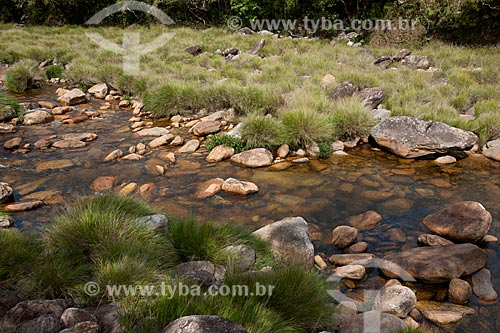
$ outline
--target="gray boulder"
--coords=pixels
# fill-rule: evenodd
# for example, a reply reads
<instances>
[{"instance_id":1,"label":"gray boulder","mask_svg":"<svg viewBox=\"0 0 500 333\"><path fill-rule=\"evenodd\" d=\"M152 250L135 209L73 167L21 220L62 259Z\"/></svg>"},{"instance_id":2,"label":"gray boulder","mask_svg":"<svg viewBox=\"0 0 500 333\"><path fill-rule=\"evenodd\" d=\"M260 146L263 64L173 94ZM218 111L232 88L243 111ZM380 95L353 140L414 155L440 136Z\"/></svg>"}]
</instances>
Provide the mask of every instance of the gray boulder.
<instances>
[{"instance_id":1,"label":"gray boulder","mask_svg":"<svg viewBox=\"0 0 500 333\"><path fill-rule=\"evenodd\" d=\"M291 217L273 223L255 231L253 235L262 239L270 243L274 256L282 260L286 263L293 263L301 265L307 268L312 268L314 264L314 247L309 237L308 230L308 223L301 217Z\"/></svg>"},{"instance_id":2,"label":"gray boulder","mask_svg":"<svg viewBox=\"0 0 500 333\"><path fill-rule=\"evenodd\" d=\"M180 318L170 323L163 331L163 333L247 333L244 327L227 319L216 316L194 315Z\"/></svg>"},{"instance_id":3,"label":"gray boulder","mask_svg":"<svg viewBox=\"0 0 500 333\"><path fill-rule=\"evenodd\" d=\"M422 120L405 116L389 117L371 129L370 135L378 145L403 158L415 158L429 155L440 154L446 154L471 148L477 143L478 138L474 133L465 131L439 122Z\"/></svg>"}]
</instances>

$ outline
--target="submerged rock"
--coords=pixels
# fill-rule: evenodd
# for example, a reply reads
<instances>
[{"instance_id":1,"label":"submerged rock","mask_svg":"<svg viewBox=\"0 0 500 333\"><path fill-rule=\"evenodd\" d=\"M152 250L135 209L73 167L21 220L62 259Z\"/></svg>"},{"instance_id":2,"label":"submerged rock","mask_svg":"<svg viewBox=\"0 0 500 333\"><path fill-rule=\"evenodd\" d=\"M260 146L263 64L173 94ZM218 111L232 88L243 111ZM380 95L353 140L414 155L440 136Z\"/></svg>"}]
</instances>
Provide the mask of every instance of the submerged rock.
<instances>
[{"instance_id":1,"label":"submerged rock","mask_svg":"<svg viewBox=\"0 0 500 333\"><path fill-rule=\"evenodd\" d=\"M347 247L356 241L358 233L356 228L348 226L337 226L332 232L332 245L337 249L343 249Z\"/></svg>"},{"instance_id":2,"label":"submerged rock","mask_svg":"<svg viewBox=\"0 0 500 333\"><path fill-rule=\"evenodd\" d=\"M382 263L380 268L385 275L391 278L397 278L405 274L409 274L416 279L432 283L450 282L453 279L472 274L485 266L487 259L487 253L475 245L471 244L459 244L437 247L424 247L416 248L402 252L388 255Z\"/></svg>"},{"instance_id":3,"label":"submerged rock","mask_svg":"<svg viewBox=\"0 0 500 333\"><path fill-rule=\"evenodd\" d=\"M491 214L478 202L467 201L454 204L424 218L422 222L431 232L435 234L456 242L479 242L488 233L492 220Z\"/></svg>"},{"instance_id":4,"label":"submerged rock","mask_svg":"<svg viewBox=\"0 0 500 333\"><path fill-rule=\"evenodd\" d=\"M477 142L478 138L474 133L465 131L439 122L422 120L405 116L387 118L372 129L370 134L377 144L387 149L400 157L407 158L413 158L436 154L444 154L459 150L465 150L474 146Z\"/></svg>"}]
</instances>

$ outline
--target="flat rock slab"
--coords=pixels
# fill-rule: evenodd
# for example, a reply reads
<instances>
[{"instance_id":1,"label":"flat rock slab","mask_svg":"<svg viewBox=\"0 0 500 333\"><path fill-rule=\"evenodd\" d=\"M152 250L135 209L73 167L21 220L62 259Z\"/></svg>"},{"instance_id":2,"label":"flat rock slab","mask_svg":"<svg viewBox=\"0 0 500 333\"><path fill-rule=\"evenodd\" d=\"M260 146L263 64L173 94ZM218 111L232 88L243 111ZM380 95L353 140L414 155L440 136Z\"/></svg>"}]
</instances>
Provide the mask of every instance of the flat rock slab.
<instances>
[{"instance_id":1,"label":"flat rock slab","mask_svg":"<svg viewBox=\"0 0 500 333\"><path fill-rule=\"evenodd\" d=\"M62 160L46 161L45 161L37 163L35 169L38 172L54 169L61 169L73 166L74 164L71 160L65 159Z\"/></svg>"},{"instance_id":2,"label":"flat rock slab","mask_svg":"<svg viewBox=\"0 0 500 333\"><path fill-rule=\"evenodd\" d=\"M461 320L464 316L469 315L473 315L477 312L474 308L448 303L443 303L431 301L418 301L416 304L416 309L420 311L424 316L427 319L439 325L447 325L455 323Z\"/></svg>"},{"instance_id":3,"label":"flat rock slab","mask_svg":"<svg viewBox=\"0 0 500 333\"><path fill-rule=\"evenodd\" d=\"M155 128L150 128L144 129L135 133L136 136L145 137L150 136L155 137L159 137L170 134L169 130L168 130L165 128L157 127L153 127Z\"/></svg>"},{"instance_id":4,"label":"flat rock slab","mask_svg":"<svg viewBox=\"0 0 500 333\"><path fill-rule=\"evenodd\" d=\"M62 137L63 140L73 140L85 142L88 142L96 140L98 136L94 133L71 133L67 134L64 134Z\"/></svg>"},{"instance_id":5,"label":"flat rock slab","mask_svg":"<svg viewBox=\"0 0 500 333\"><path fill-rule=\"evenodd\" d=\"M200 143L197 139L193 139L189 141L183 146L176 151L179 153L193 153L199 148L200 144Z\"/></svg>"},{"instance_id":6,"label":"flat rock slab","mask_svg":"<svg viewBox=\"0 0 500 333\"><path fill-rule=\"evenodd\" d=\"M487 157L496 161L500 161L500 146L494 146L490 148L488 148L483 150L483 155Z\"/></svg>"},{"instance_id":7,"label":"flat rock slab","mask_svg":"<svg viewBox=\"0 0 500 333\"><path fill-rule=\"evenodd\" d=\"M193 128L193 133L198 136L205 136L209 134L217 133L221 130L222 124L218 121L203 121L196 124Z\"/></svg>"},{"instance_id":8,"label":"flat rock slab","mask_svg":"<svg viewBox=\"0 0 500 333\"><path fill-rule=\"evenodd\" d=\"M387 118L372 129L370 135L376 142L380 146L403 158L414 158L436 154L446 154L455 151L465 150L471 148L478 142L478 138L474 133L455 128L440 122L422 120L405 116Z\"/></svg>"},{"instance_id":9,"label":"flat rock slab","mask_svg":"<svg viewBox=\"0 0 500 333\"><path fill-rule=\"evenodd\" d=\"M399 253L388 255L382 263L380 268L385 275L391 278L397 278L404 275L405 271L418 280L433 283L449 282L453 279L476 272L485 266L487 259L487 253L475 245L471 244L459 244L437 247L426 247L416 248Z\"/></svg>"},{"instance_id":10,"label":"flat rock slab","mask_svg":"<svg viewBox=\"0 0 500 333\"><path fill-rule=\"evenodd\" d=\"M25 114L24 119L24 124L28 126L33 125L45 124L54 121L54 116L47 111L43 110L35 110L35 111Z\"/></svg>"},{"instance_id":11,"label":"flat rock slab","mask_svg":"<svg viewBox=\"0 0 500 333\"><path fill-rule=\"evenodd\" d=\"M491 214L478 202L467 201L454 204L424 218L422 222L431 232L437 235L456 242L470 242L474 243L480 241L488 232L490 228L492 220Z\"/></svg>"},{"instance_id":12,"label":"flat rock slab","mask_svg":"<svg viewBox=\"0 0 500 333\"><path fill-rule=\"evenodd\" d=\"M4 207L4 211L7 212L21 212L26 211L33 210L44 205L44 201L37 200L35 201L16 203L10 204Z\"/></svg>"},{"instance_id":13,"label":"flat rock slab","mask_svg":"<svg viewBox=\"0 0 500 333\"><path fill-rule=\"evenodd\" d=\"M66 93L57 99L64 106L70 106L85 103L88 101L86 95L82 90L76 88Z\"/></svg>"},{"instance_id":14,"label":"flat rock slab","mask_svg":"<svg viewBox=\"0 0 500 333\"><path fill-rule=\"evenodd\" d=\"M77 140L62 140L60 141L54 142L52 146L59 149L74 149L83 148L87 146L88 145L84 142Z\"/></svg>"}]
</instances>

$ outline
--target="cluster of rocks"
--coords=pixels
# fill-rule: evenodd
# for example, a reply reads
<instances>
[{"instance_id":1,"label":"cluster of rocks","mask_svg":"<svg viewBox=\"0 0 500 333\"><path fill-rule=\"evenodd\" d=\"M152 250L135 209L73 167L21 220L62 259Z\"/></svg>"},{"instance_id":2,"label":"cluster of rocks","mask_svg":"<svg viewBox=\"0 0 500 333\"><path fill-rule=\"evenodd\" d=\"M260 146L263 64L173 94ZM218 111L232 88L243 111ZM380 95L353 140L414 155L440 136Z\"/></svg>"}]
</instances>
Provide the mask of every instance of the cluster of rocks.
<instances>
[{"instance_id":1,"label":"cluster of rocks","mask_svg":"<svg viewBox=\"0 0 500 333\"><path fill-rule=\"evenodd\" d=\"M12 187L8 184L0 181L0 204L3 204L2 210L7 213L16 212L27 211L35 209L44 205L45 204L43 200L34 200L19 202L14 202L14 191ZM0 228L7 228L12 226L14 222L14 219L8 215L4 216L2 215L0 218Z\"/></svg>"},{"instance_id":2,"label":"cluster of rocks","mask_svg":"<svg viewBox=\"0 0 500 333\"><path fill-rule=\"evenodd\" d=\"M374 65L387 69L394 63L400 63L410 68L420 70L426 70L435 71L435 69L431 68L430 62L427 56L416 55L412 55L410 49L403 49L396 54L392 56L381 56L375 60Z\"/></svg>"},{"instance_id":3,"label":"cluster of rocks","mask_svg":"<svg viewBox=\"0 0 500 333\"><path fill-rule=\"evenodd\" d=\"M213 54L223 56L226 62L238 60L241 56L241 52L239 48L235 47L231 47L223 51L219 49L215 50ZM266 39L261 39L252 47L253 48L246 53L249 55L254 56L258 56L261 49L265 47L266 43ZM203 54L202 46L198 45L191 45L193 46L186 47L183 51L193 56L197 56ZM213 53L207 52L205 52L206 55L211 55Z\"/></svg>"},{"instance_id":4,"label":"cluster of rocks","mask_svg":"<svg viewBox=\"0 0 500 333\"><path fill-rule=\"evenodd\" d=\"M201 184L195 195L198 199L204 199L215 195L221 191L227 192L227 193L245 196L251 194L256 193L260 190L257 185L251 182L238 180L233 178L229 178L225 180L218 178L214 178L216 179L211 179Z\"/></svg>"},{"instance_id":5,"label":"cluster of rocks","mask_svg":"<svg viewBox=\"0 0 500 333\"><path fill-rule=\"evenodd\" d=\"M99 306L98 308L91 308L83 309L72 307L72 301L64 299L44 300L23 300L23 297L14 291L0 287L0 331L5 333L30 332L57 333L115 333L124 332L119 322L120 310L119 306L112 304Z\"/></svg>"},{"instance_id":6,"label":"cluster of rocks","mask_svg":"<svg viewBox=\"0 0 500 333\"><path fill-rule=\"evenodd\" d=\"M417 328L424 318L438 325L450 325L458 322L466 315L476 314L476 309L466 306L474 295L483 303L497 302L498 296L493 287L490 272L485 266L487 261L487 253L474 243L481 244L499 241L495 236L487 235L492 221L491 214L478 202L461 202L445 208L424 218L421 223L433 233L418 236L419 247L388 255L378 260L373 254L364 253L369 244L358 242L359 237L358 230L366 230L378 226L382 220L381 215L371 211L349 219L351 226L337 226L332 233L332 245L337 249L343 250L345 254L334 254L327 259L334 265L332 276L350 288L356 288L356 281L365 280L368 269L377 268L388 278L401 280L410 285L404 286L397 280L389 280L375 296L372 308L367 309L349 300L340 303L340 332L351 332L363 323L363 317L382 314L382 321L388 320L396 331L401 325L413 328ZM417 282L445 285L448 287L435 302L418 290ZM324 270L329 267L322 255L317 255L314 260L318 268ZM403 320L387 317L388 313ZM443 303L447 299L452 303Z\"/></svg>"}]
</instances>

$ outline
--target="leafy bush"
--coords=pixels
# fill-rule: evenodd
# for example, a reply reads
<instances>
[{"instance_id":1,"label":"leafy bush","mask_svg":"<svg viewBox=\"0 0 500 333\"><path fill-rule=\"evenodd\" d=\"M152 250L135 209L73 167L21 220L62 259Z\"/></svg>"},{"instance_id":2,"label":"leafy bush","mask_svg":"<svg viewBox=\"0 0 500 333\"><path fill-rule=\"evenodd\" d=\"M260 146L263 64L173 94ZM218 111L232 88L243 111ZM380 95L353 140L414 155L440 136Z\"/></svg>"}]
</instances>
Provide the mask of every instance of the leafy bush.
<instances>
[{"instance_id":1,"label":"leafy bush","mask_svg":"<svg viewBox=\"0 0 500 333\"><path fill-rule=\"evenodd\" d=\"M351 98L347 98L341 99L335 102L331 111L328 117L328 122L330 123L333 130L333 135L335 139L348 140L367 135L372 127L376 123L368 108L362 105L360 101L355 97Z\"/></svg>"},{"instance_id":2,"label":"leafy bush","mask_svg":"<svg viewBox=\"0 0 500 333\"><path fill-rule=\"evenodd\" d=\"M13 92L23 92L34 87L38 87L41 83L42 76L40 71L36 62L29 60L21 60L10 67L6 74L6 85L7 89Z\"/></svg>"},{"instance_id":3,"label":"leafy bush","mask_svg":"<svg viewBox=\"0 0 500 333\"><path fill-rule=\"evenodd\" d=\"M330 141L322 141L317 143L319 147L320 151L319 154L319 158L323 158L324 159L329 158L333 151L332 146L332 142Z\"/></svg>"},{"instance_id":4,"label":"leafy bush","mask_svg":"<svg viewBox=\"0 0 500 333\"><path fill-rule=\"evenodd\" d=\"M50 65L52 66L48 66L45 70L45 74L46 76L49 80L53 78L61 78L63 73L63 69L61 66L57 65Z\"/></svg>"},{"instance_id":5,"label":"leafy bush","mask_svg":"<svg viewBox=\"0 0 500 333\"><path fill-rule=\"evenodd\" d=\"M221 133L216 135L212 135L207 138L204 143L205 148L210 152L216 147L220 145L224 145L233 148L235 151L235 153L241 153L245 148L245 142L238 138L224 133Z\"/></svg>"},{"instance_id":6,"label":"leafy bush","mask_svg":"<svg viewBox=\"0 0 500 333\"><path fill-rule=\"evenodd\" d=\"M266 148L272 150L281 144L283 139L283 125L275 119L271 117L258 114L252 114L243 120L243 125L241 133L241 137L246 143L246 149L261 148Z\"/></svg>"},{"instance_id":7,"label":"leafy bush","mask_svg":"<svg viewBox=\"0 0 500 333\"><path fill-rule=\"evenodd\" d=\"M291 147L302 147L312 143L331 139L332 135L332 129L325 115L311 109L303 108L305 109L294 109L284 112L281 117L285 135L285 140Z\"/></svg>"}]
</instances>

